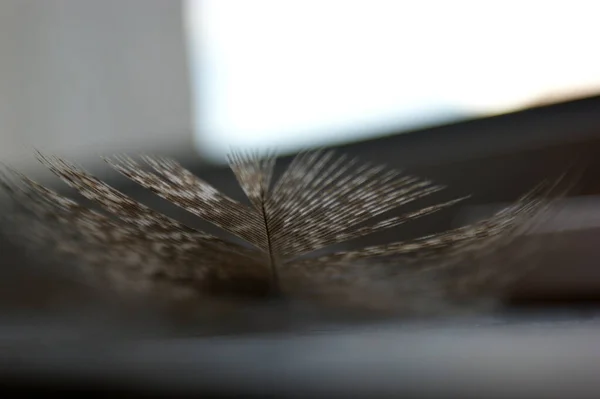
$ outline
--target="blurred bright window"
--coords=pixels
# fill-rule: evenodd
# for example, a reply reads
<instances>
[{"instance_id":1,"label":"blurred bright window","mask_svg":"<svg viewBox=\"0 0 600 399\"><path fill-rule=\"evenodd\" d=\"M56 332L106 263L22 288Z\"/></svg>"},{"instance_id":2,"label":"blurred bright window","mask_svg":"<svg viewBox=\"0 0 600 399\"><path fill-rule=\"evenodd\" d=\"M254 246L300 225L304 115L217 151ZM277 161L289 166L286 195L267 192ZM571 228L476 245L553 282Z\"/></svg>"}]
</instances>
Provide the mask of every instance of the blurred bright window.
<instances>
[{"instance_id":1,"label":"blurred bright window","mask_svg":"<svg viewBox=\"0 0 600 399\"><path fill-rule=\"evenodd\" d=\"M502 2L465 1L321 0L189 0L186 13L195 93L197 144L203 154L219 159L231 148L272 148L287 151L317 144L330 144L374 136L387 132L512 111L551 97L557 99L600 91L600 54L597 49L600 26L597 21L597 3L589 1L506 0Z\"/></svg>"}]
</instances>

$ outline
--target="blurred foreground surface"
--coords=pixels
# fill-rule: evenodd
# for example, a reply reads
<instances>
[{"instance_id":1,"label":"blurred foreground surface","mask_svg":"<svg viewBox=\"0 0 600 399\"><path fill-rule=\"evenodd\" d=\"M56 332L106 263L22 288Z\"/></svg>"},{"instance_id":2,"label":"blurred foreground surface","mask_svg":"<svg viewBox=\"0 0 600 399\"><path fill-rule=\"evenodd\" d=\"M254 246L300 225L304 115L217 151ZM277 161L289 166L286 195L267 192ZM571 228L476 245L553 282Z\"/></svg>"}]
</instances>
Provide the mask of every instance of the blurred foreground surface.
<instances>
[{"instance_id":1,"label":"blurred foreground surface","mask_svg":"<svg viewBox=\"0 0 600 399\"><path fill-rule=\"evenodd\" d=\"M317 330L310 334L274 334L239 337L223 337L188 339L119 339L104 337L64 324L59 331L44 325L30 324L24 328L1 328L0 353L0 385L3 393L18 389L20 393L61 393L74 392L99 395L127 394L131 397L248 397L276 398L299 397L381 398L406 397L471 397L504 398L527 397L561 398L565 397L594 398L600 395L597 367L600 356L600 314L583 311L572 311L566 313L517 315L402 324L376 324L366 328Z\"/></svg>"}]
</instances>

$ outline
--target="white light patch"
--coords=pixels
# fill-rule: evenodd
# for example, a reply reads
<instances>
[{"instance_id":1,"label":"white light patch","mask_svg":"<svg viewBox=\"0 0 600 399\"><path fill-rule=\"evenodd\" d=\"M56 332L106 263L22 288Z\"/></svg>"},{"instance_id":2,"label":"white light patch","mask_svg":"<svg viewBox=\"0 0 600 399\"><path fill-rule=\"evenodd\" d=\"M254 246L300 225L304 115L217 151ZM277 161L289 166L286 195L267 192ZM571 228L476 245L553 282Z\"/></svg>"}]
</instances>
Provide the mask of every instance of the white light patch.
<instances>
[{"instance_id":1,"label":"white light patch","mask_svg":"<svg viewBox=\"0 0 600 399\"><path fill-rule=\"evenodd\" d=\"M392 129L399 130L476 116L490 115L515 110L557 92L567 93L579 90L600 90L600 57L595 49L600 32L594 1L555 2L512 0L491 3L472 0L407 2L376 0L188 0L187 14L196 111L197 146L204 155L221 161L231 147L259 149L274 148L283 151L371 136Z\"/></svg>"}]
</instances>

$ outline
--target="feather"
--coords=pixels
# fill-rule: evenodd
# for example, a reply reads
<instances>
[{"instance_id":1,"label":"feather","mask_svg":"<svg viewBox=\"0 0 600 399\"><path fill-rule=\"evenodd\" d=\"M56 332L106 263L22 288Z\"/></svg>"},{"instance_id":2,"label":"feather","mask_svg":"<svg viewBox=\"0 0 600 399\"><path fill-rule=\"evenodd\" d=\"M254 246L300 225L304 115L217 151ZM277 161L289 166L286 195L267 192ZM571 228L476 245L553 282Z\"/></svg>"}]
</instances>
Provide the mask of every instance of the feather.
<instances>
[{"instance_id":1,"label":"feather","mask_svg":"<svg viewBox=\"0 0 600 399\"><path fill-rule=\"evenodd\" d=\"M345 301L384 303L387 307L413 290L449 293L457 289L472 291L507 271L493 262L482 268L490 254L511 242L544 214L550 202L558 197L556 184L541 185L502 211L481 222L418 239L319 255L313 254L339 244L395 227L454 205L466 198L456 198L397 216L385 217L386 213L436 193L445 188L428 180L324 150L300 153L278 179L274 181L276 159L273 154L233 153L229 158L230 167L248 199L248 205L228 197L171 159L144 156L138 161L121 155L104 159L118 172L171 203L237 237L248 245L243 245L197 230L151 209L109 186L79 167L59 158L38 154L38 159L57 176L84 197L100 205L99 211L86 208L10 169L0 177L1 186L32 218L21 224L31 245L48 247L55 252L73 257L96 280L102 275L112 287L124 292L163 293L168 296L191 297L228 293L274 296L332 298Z\"/></svg>"}]
</instances>

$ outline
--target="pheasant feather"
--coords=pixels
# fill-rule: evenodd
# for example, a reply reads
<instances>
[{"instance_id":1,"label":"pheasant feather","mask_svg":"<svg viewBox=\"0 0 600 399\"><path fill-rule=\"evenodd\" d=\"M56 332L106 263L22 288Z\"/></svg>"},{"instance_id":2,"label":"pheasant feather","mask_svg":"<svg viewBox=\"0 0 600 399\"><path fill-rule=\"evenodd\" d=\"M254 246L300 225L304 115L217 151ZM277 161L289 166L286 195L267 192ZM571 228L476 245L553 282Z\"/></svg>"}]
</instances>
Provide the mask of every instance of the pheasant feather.
<instances>
[{"instance_id":1,"label":"pheasant feather","mask_svg":"<svg viewBox=\"0 0 600 399\"><path fill-rule=\"evenodd\" d=\"M125 291L164 292L183 296L208 295L225 290L240 293L298 296L307 295L345 295L360 300L382 297L381 282L393 296L403 287L410 287L416 279L431 280L432 273L448 276L459 272L460 278L445 277L449 283L474 281L482 273L481 262L474 261L503 246L532 224L550 202L553 185L542 185L520 199L514 204L484 221L450 231L413 240L366 247L361 249L310 256L329 247L395 227L451 206L465 198L458 198L386 218L386 213L442 190L443 186L384 167L337 155L332 151L316 151L299 154L278 179L274 181L275 156L235 153L229 157L230 167L248 199L248 205L230 198L174 161L158 157L142 157L138 162L126 156L106 158L108 164L126 177L175 205L233 235L248 245L244 245L199 231L153 210L109 186L80 168L62 159L37 153L39 160L61 179L83 196L101 207L98 211L87 208L33 181L20 173L9 170L0 181L5 190L34 217L27 222L28 238L37 245L43 243L57 252L76 257L77 262L96 275L105 276L112 285ZM487 276L502 271L490 265Z\"/></svg>"}]
</instances>

